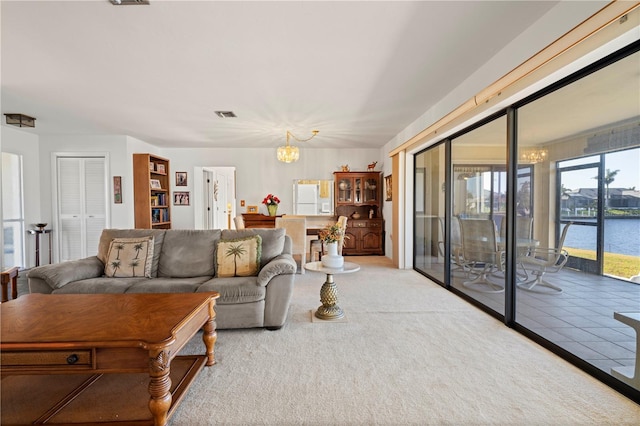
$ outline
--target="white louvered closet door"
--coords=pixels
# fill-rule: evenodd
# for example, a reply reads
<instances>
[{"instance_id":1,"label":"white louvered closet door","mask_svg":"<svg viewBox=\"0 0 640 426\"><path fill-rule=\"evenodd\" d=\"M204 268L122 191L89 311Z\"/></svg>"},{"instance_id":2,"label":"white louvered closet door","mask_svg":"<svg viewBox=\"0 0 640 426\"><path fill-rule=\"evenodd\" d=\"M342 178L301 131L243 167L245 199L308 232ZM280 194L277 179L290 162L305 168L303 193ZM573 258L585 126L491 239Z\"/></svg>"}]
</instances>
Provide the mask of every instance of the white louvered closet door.
<instances>
[{"instance_id":1,"label":"white louvered closet door","mask_svg":"<svg viewBox=\"0 0 640 426\"><path fill-rule=\"evenodd\" d=\"M104 157L59 157L57 161L58 203L58 231L59 260L63 261L79 259L96 254L101 233L106 225L106 177L105 172L106 162Z\"/></svg>"}]
</instances>

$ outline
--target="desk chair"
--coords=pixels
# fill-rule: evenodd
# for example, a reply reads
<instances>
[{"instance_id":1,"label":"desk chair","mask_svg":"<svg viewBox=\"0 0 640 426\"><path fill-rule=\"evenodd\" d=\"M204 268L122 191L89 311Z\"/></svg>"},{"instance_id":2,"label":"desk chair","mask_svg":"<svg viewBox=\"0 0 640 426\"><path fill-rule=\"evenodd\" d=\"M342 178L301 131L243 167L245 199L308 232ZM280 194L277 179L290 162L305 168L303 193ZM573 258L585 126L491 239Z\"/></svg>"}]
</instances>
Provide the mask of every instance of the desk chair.
<instances>
[{"instance_id":1,"label":"desk chair","mask_svg":"<svg viewBox=\"0 0 640 426\"><path fill-rule=\"evenodd\" d=\"M296 217L288 215L275 218L275 228L284 228L287 235L292 239L292 254L297 264L299 258L300 266L298 267L298 271L301 275L305 273L304 265L306 264L306 219L304 216L300 217Z\"/></svg>"},{"instance_id":2,"label":"desk chair","mask_svg":"<svg viewBox=\"0 0 640 426\"><path fill-rule=\"evenodd\" d=\"M245 226L243 217L240 215L235 217L234 216L234 220L235 228L238 230L245 229Z\"/></svg>"}]
</instances>

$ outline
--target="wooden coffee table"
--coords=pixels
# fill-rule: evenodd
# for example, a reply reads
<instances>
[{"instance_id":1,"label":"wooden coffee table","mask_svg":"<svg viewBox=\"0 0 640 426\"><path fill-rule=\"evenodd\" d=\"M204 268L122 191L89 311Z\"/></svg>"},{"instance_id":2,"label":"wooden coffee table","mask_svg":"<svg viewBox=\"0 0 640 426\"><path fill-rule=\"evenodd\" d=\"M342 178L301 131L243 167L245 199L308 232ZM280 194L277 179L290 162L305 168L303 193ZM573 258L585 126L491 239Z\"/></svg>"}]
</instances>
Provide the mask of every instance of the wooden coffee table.
<instances>
[{"instance_id":1,"label":"wooden coffee table","mask_svg":"<svg viewBox=\"0 0 640 426\"><path fill-rule=\"evenodd\" d=\"M156 425L165 425L182 397L200 370L215 363L214 348L216 339L214 306L219 293L212 292L181 294L106 294L56 295L30 294L0 305L1 324L0 341L0 372L3 379L3 394L13 391L4 386L7 375L22 375L32 379L34 375L72 375L84 374L91 378L82 383L80 387L61 399L51 408L36 420L54 424L64 406L77 399L84 389L104 374L122 374L145 373L149 375L148 391L149 395L148 408L151 413L148 421ZM182 347L202 328L206 355L183 357L176 356ZM172 393L171 362L180 358L188 358L187 372ZM98 407L85 407L88 413ZM122 410L128 407L117 407Z\"/></svg>"}]
</instances>

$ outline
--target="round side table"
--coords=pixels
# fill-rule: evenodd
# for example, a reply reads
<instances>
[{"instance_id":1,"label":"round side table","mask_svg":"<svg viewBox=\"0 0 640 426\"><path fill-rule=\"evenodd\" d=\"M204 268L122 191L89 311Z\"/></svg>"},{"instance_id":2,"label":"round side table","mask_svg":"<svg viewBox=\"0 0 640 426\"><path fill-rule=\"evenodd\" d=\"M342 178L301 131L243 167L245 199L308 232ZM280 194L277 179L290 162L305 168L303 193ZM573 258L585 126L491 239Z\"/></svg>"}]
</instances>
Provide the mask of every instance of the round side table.
<instances>
[{"instance_id":1,"label":"round side table","mask_svg":"<svg viewBox=\"0 0 640 426\"><path fill-rule=\"evenodd\" d=\"M338 305L337 287L332 275L340 274L344 274L356 272L361 269L359 265L351 262L345 262L342 268L330 268L324 267L320 261L305 263L305 269L314 272L326 273L326 281L322 286L320 292L320 300L322 304L315 313L316 318L327 320L336 320L344 317L344 311Z\"/></svg>"}]
</instances>

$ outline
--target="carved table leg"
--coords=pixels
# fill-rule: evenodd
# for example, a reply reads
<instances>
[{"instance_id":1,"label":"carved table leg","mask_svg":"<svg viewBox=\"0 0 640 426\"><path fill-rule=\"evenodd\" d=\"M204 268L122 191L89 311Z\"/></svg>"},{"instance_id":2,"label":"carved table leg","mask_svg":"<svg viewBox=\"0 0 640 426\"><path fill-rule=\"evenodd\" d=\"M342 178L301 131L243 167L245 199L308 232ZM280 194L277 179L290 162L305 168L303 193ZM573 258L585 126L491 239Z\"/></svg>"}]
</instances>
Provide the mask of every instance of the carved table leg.
<instances>
[{"instance_id":1,"label":"carved table leg","mask_svg":"<svg viewBox=\"0 0 640 426\"><path fill-rule=\"evenodd\" d=\"M210 303L209 311L210 319L204 324L203 331L203 341L205 345L206 349L207 360L206 365L210 366L215 364L215 355L214 348L217 337L215 318L216 317L215 308L214 310L215 300Z\"/></svg>"},{"instance_id":2,"label":"carved table leg","mask_svg":"<svg viewBox=\"0 0 640 426\"><path fill-rule=\"evenodd\" d=\"M170 352L161 349L161 350L150 351L149 367L150 373L149 391L150 397L149 404L149 408L153 416L154 426L165 426L167 423L167 417L172 401L172 397L170 391L171 384L170 373Z\"/></svg>"},{"instance_id":3,"label":"carved table leg","mask_svg":"<svg viewBox=\"0 0 640 426\"><path fill-rule=\"evenodd\" d=\"M332 320L344 318L344 312L337 304L338 300L337 291L337 287L333 279L333 274L327 274L326 281L321 288L320 293L320 299L322 304L315 313L315 317L325 320Z\"/></svg>"}]
</instances>

